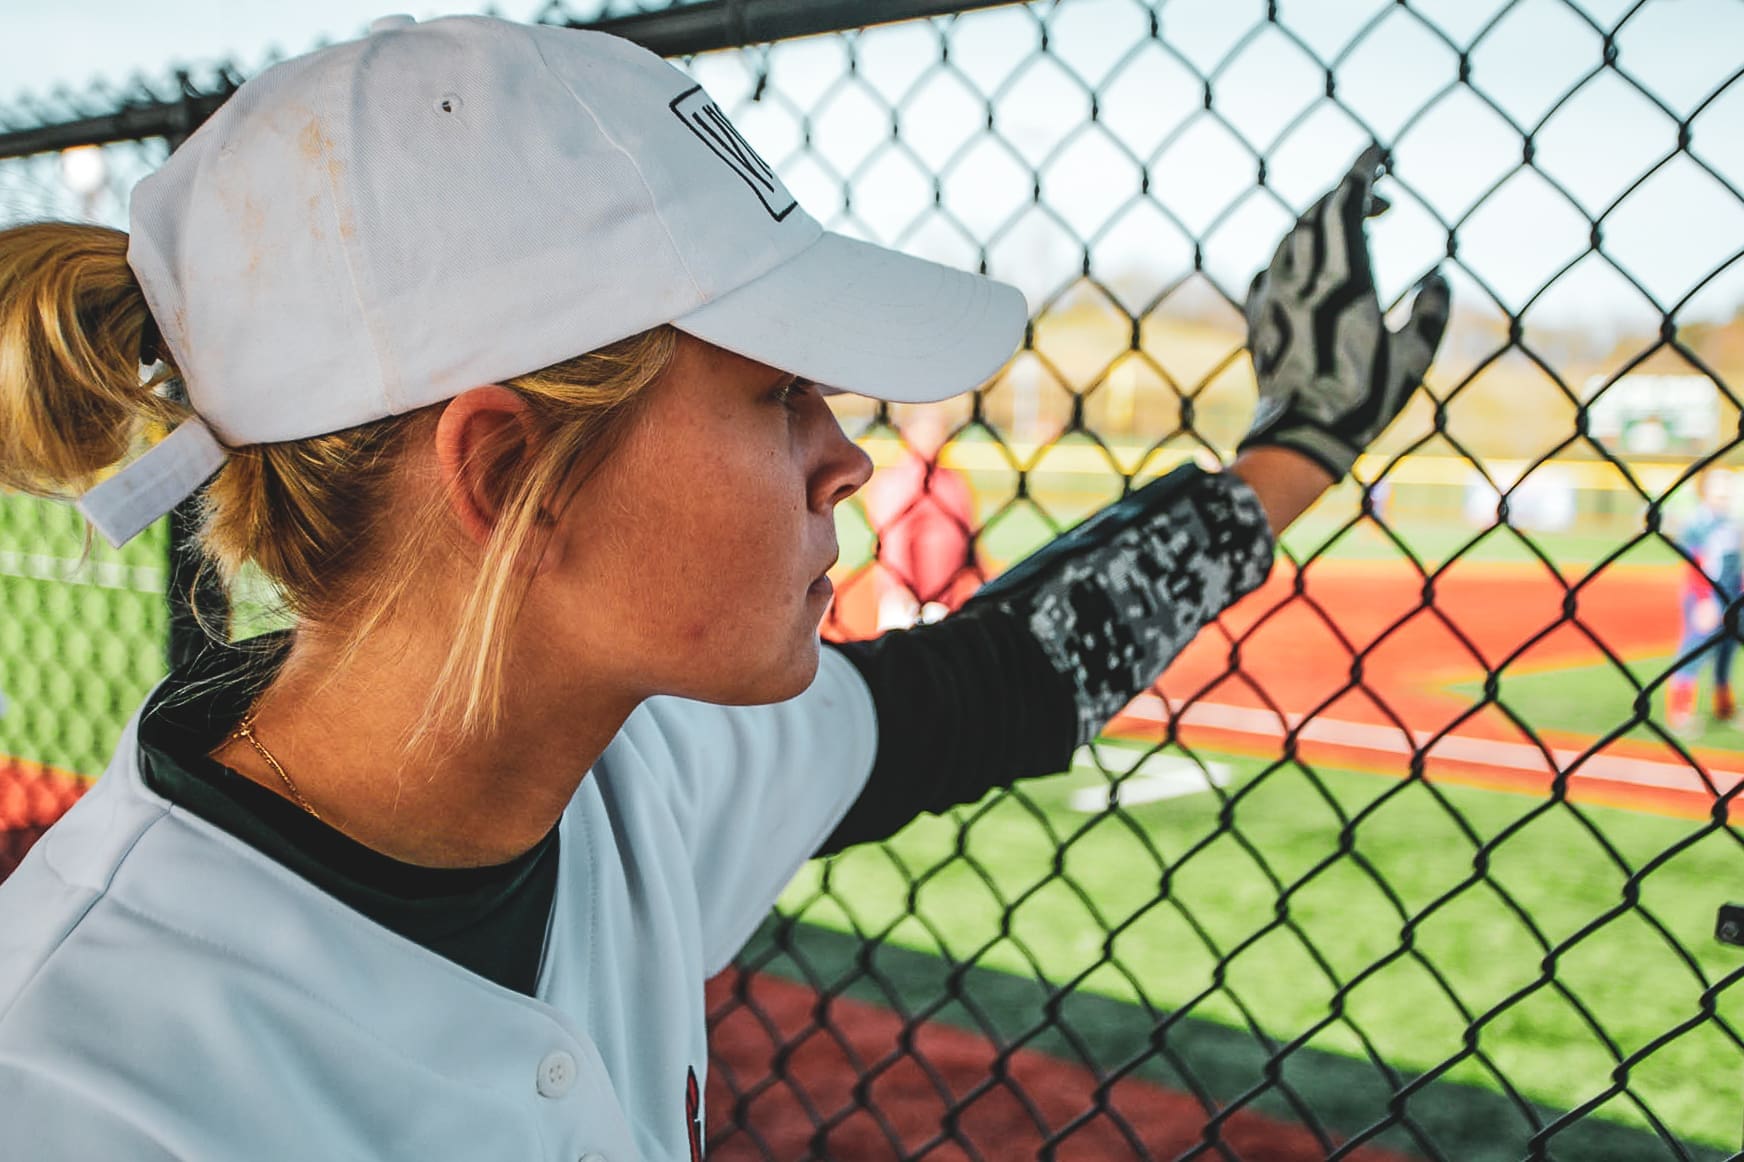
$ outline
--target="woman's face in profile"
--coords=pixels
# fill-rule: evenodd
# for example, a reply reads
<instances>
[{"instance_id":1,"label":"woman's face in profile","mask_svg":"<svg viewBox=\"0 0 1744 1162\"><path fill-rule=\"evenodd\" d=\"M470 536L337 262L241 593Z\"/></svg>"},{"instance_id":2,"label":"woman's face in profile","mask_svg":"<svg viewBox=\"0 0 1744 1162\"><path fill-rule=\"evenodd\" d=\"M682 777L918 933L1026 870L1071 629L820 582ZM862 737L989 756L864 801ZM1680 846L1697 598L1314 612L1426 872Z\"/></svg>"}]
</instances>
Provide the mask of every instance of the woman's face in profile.
<instances>
[{"instance_id":1,"label":"woman's face in profile","mask_svg":"<svg viewBox=\"0 0 1744 1162\"><path fill-rule=\"evenodd\" d=\"M799 694L816 674L819 623L831 599L827 581L816 584L837 557L834 507L866 482L871 460L845 434L816 387L763 364L684 335L667 373L648 387L622 442L578 490L554 530L565 546L545 594L558 611L546 625L593 675L640 695L669 694L731 704L774 702Z\"/></svg>"}]
</instances>

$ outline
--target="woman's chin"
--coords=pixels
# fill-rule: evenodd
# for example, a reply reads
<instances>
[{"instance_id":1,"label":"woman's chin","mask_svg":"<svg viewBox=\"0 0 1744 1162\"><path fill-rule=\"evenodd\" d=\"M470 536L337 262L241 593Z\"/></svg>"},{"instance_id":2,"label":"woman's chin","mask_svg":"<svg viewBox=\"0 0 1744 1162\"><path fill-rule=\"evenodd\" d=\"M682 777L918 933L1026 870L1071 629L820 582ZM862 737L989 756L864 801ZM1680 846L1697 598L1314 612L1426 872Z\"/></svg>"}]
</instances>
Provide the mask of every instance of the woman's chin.
<instances>
[{"instance_id":1,"label":"woman's chin","mask_svg":"<svg viewBox=\"0 0 1744 1162\"><path fill-rule=\"evenodd\" d=\"M680 695L696 700L726 705L766 705L788 701L807 690L815 679L818 670L821 645L814 626L810 635L797 644L789 658L764 670L753 678L741 670L718 688L691 692Z\"/></svg>"}]
</instances>

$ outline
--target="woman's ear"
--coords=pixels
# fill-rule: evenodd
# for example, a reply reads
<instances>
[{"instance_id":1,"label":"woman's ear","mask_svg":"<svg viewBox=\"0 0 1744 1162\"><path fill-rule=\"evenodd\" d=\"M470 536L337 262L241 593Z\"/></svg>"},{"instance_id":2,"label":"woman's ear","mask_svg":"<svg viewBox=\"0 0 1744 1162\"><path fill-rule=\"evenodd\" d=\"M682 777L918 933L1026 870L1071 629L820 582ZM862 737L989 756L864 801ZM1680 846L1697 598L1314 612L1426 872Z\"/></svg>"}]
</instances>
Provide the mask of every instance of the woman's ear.
<instances>
[{"instance_id":1,"label":"woman's ear","mask_svg":"<svg viewBox=\"0 0 1744 1162\"><path fill-rule=\"evenodd\" d=\"M508 471L533 451L533 439L529 425L530 409L520 394L499 385L483 385L458 394L443 407L435 432L435 450L438 468L451 508L462 529L477 545L485 544L501 515L501 508L509 493Z\"/></svg>"}]
</instances>

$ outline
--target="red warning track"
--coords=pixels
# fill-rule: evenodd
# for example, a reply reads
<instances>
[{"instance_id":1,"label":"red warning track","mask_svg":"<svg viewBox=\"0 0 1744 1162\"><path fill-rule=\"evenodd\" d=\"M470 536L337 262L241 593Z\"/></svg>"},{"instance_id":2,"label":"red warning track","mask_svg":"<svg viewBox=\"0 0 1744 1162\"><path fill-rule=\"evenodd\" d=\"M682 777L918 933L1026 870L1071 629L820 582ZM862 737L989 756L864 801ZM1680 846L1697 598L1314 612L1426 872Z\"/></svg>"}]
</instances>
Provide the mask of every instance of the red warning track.
<instances>
[{"instance_id":1,"label":"red warning track","mask_svg":"<svg viewBox=\"0 0 1744 1162\"><path fill-rule=\"evenodd\" d=\"M1306 760L1403 776L1418 756L1428 777L1543 796L1563 774L1569 798L1703 818L1744 779L1744 754L1681 749L1658 739L1619 739L1594 752L1596 739L1618 724L1595 720L1587 733L1545 728L1522 713L1530 734L1494 705L1473 712L1473 698L1449 691L1454 683L1477 682L1505 663L1505 675L1607 663L1606 651L1624 660L1673 654L1678 640L1677 571L1660 567L1610 566L1578 588L1536 563L1456 563L1430 584L1406 562L1320 561L1299 573L1282 559L1265 587L1232 609L1190 646L1163 677L1162 696L1142 698L1111 725L1114 733L1159 740L1171 719L1187 745L1277 757L1294 730L1296 753ZM871 633L870 584L845 585L832 637Z\"/></svg>"},{"instance_id":2,"label":"red warning track","mask_svg":"<svg viewBox=\"0 0 1744 1162\"><path fill-rule=\"evenodd\" d=\"M1041 1158L1043 1144L1054 1137L1049 1157L1066 1162L1101 1162L1125 1158L1179 1158L1203 1147L1209 1112L1192 1096L1127 1077L1105 1085L1089 1070L1037 1052L1019 1049L1003 1055L985 1038L932 1021L909 1025L888 1009L836 997L823 1010L817 992L775 977L729 971L709 982L713 1066L707 1088L710 1162L819 1157L851 1162L923 1157L930 1160ZM1310 1130L1242 1109L1220 1124L1219 1138L1228 1151L1204 1150L1207 1156L1235 1155L1245 1162L1308 1162L1326 1157L1327 1151ZM1404 1155L1364 1145L1343 1156L1354 1162L1408 1162Z\"/></svg>"}]
</instances>

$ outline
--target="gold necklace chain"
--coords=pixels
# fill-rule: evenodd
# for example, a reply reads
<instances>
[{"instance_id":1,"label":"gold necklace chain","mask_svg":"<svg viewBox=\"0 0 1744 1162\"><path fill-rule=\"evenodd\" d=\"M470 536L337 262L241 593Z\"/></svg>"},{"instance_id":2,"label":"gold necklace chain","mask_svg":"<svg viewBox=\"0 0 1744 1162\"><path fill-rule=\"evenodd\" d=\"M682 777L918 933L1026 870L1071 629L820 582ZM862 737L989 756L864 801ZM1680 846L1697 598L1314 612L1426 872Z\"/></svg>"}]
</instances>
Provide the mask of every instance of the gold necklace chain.
<instances>
[{"instance_id":1,"label":"gold necklace chain","mask_svg":"<svg viewBox=\"0 0 1744 1162\"><path fill-rule=\"evenodd\" d=\"M308 801L282 766L259 740L254 731L256 708L252 705L229 736L230 740L244 739L252 746L282 781L296 803L315 819L320 820L321 816Z\"/></svg>"}]
</instances>

